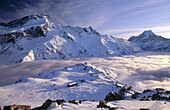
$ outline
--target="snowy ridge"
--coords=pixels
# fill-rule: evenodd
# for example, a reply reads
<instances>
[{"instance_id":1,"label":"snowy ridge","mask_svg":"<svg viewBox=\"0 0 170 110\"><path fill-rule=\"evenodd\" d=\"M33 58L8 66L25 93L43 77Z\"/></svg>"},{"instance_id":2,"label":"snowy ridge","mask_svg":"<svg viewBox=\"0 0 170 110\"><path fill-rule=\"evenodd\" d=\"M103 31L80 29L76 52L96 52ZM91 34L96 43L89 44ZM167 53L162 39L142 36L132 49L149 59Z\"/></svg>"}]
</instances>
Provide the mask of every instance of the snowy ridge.
<instances>
[{"instance_id":1,"label":"snowy ridge","mask_svg":"<svg viewBox=\"0 0 170 110\"><path fill-rule=\"evenodd\" d=\"M138 36L133 36L128 39L128 41L129 41L136 44L137 45L144 50L160 51L170 51L170 39L167 39L160 36L156 35L150 30L146 31L143 32L143 33Z\"/></svg>"},{"instance_id":2,"label":"snowy ridge","mask_svg":"<svg viewBox=\"0 0 170 110\"><path fill-rule=\"evenodd\" d=\"M46 15L42 15L42 18L35 19L31 19L21 26L16 27L16 31L14 35L8 31L6 32L10 34L4 34L0 35L5 39L1 39L1 49L0 47L1 54L5 54L6 56L10 56L9 61L10 62L24 62L42 59L63 59L67 58L88 57L98 57L113 56L129 54L133 54L137 52L142 51L141 50L138 46L123 39L105 35L101 35L91 27L86 28L76 27L66 26L56 25L54 28L54 24L50 18ZM25 28L29 28L27 31L21 31L25 33L18 34L19 30ZM1 27L0 30L4 30ZM14 28L9 28L12 29Z\"/></svg>"},{"instance_id":3,"label":"snowy ridge","mask_svg":"<svg viewBox=\"0 0 170 110\"><path fill-rule=\"evenodd\" d=\"M73 66L67 67L64 69L60 70L56 70L48 72L44 72L31 78L27 78L19 80L14 84L0 87L0 92L1 92L0 96L1 98L0 102L2 106L10 104L31 104L32 107L36 107L44 102L45 100L50 99L54 100L58 99L71 100L98 100L96 101L104 100L105 96L110 92L118 93L122 88L126 87L126 85L115 83L116 75L111 79L104 75L107 74L114 74L114 72L108 70L106 74L104 69L96 68L96 67L86 63L82 64L77 64ZM135 93L131 90L127 90L125 93L124 98L126 98ZM4 101L7 100L9 101Z\"/></svg>"},{"instance_id":4,"label":"snowy ridge","mask_svg":"<svg viewBox=\"0 0 170 110\"><path fill-rule=\"evenodd\" d=\"M97 108L97 103L101 100L105 101L107 106L122 108L111 101L120 100L139 101L137 100L146 101L154 100L169 101L170 99L170 92L163 89L148 90L144 90L143 93L138 93L134 91L132 87L125 84L120 83L116 81L117 75L114 71L98 68L90 64L84 63L80 63L82 64L77 64L73 66L66 67L60 70L55 70L41 73L31 78L26 78L16 81L16 84L9 85L0 87L0 93L1 101L0 99L1 106L16 104L23 104L23 105L27 104L31 105L32 108L40 106L48 99L55 100L59 100L64 99L62 100L69 101L64 103L63 109L69 107L70 110L74 108L79 109L79 107L86 106L83 104L88 104L88 106L92 104L93 109ZM59 105L53 101L50 104L48 109L58 109ZM107 75L112 74L112 79Z\"/></svg>"}]
</instances>

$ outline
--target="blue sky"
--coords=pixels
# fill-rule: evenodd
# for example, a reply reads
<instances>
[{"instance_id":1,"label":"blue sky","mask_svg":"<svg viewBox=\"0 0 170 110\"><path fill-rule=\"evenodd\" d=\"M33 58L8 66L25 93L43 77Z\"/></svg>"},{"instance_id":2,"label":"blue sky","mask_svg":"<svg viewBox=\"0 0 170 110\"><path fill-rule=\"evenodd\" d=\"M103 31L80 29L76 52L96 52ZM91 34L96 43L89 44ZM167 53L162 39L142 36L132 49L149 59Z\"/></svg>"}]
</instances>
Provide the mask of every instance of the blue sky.
<instances>
[{"instance_id":1,"label":"blue sky","mask_svg":"<svg viewBox=\"0 0 170 110\"><path fill-rule=\"evenodd\" d=\"M145 30L152 30L155 34L161 35L165 37L170 38L170 0L0 0L0 11L1 15L0 18L0 22L5 22L22 17L26 15L33 14L37 14L43 12L49 14L54 21L58 24L65 25L77 26L86 27L91 26L95 29L102 34L112 35L116 37L128 38L133 35L137 35L141 33Z\"/></svg>"}]
</instances>

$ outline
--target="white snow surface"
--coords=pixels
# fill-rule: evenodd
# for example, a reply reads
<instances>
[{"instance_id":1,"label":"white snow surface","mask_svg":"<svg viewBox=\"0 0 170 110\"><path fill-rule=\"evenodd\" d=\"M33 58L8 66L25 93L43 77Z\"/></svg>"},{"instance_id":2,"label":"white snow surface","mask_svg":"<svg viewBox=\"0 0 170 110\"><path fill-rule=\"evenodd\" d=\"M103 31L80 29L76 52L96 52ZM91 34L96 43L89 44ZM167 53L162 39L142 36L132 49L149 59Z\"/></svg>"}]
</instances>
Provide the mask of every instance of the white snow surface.
<instances>
[{"instance_id":1,"label":"white snow surface","mask_svg":"<svg viewBox=\"0 0 170 110\"><path fill-rule=\"evenodd\" d=\"M97 32L91 27L85 28L77 27L65 26L57 25L53 28L53 23L51 19L49 19L45 16L43 17L35 20L35 19L27 21L24 25L15 28L16 31L23 30L22 28L41 25L52 24L47 29L47 33L45 37L41 36L40 37L32 38L35 36L29 37L20 37L16 39L15 43L3 44L0 50L5 56L8 56L8 62L14 63L19 62L25 62L43 59L64 59L68 58L87 57L97 57L112 56L116 56L128 54L133 54L142 50L135 44L131 43L128 41L120 38L116 38L111 36L105 35L101 35ZM0 28L1 32L4 29ZM30 56L28 57L25 56Z\"/></svg>"}]
</instances>

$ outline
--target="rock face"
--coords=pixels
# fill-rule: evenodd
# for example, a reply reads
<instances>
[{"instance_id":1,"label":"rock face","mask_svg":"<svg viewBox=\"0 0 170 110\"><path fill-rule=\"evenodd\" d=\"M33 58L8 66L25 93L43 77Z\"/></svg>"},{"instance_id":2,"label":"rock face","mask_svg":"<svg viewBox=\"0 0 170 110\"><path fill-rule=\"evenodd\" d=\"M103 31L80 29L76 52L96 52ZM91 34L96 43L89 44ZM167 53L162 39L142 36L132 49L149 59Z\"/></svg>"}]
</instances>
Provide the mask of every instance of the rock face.
<instances>
[{"instance_id":1,"label":"rock face","mask_svg":"<svg viewBox=\"0 0 170 110\"><path fill-rule=\"evenodd\" d=\"M35 38L38 37L43 36L45 37L47 33L48 29L53 28L54 26L54 24L51 19L48 15L41 13L43 14L36 15L32 15L23 17L23 18L12 21L8 23L0 23L0 42L1 44L8 43L15 43L17 39L17 38L26 37L31 37Z\"/></svg>"},{"instance_id":2,"label":"rock face","mask_svg":"<svg viewBox=\"0 0 170 110\"><path fill-rule=\"evenodd\" d=\"M6 24L2 23L0 25L0 53L7 56L9 55L12 56L11 60L8 62L25 62L42 59L60 59L80 57L97 57L121 55L130 54L141 51L139 47L132 43L128 41L123 39L105 35L101 35L91 27L86 28L66 26L57 25L55 26L49 16L45 14L41 14L39 15L32 15L13 21Z\"/></svg>"},{"instance_id":3,"label":"rock face","mask_svg":"<svg viewBox=\"0 0 170 110\"><path fill-rule=\"evenodd\" d=\"M159 51L170 51L170 39L167 39L160 36L156 35L150 30L148 31L144 31L143 33L138 36L133 36L128 39L128 41L132 42L133 43L134 43L140 47L142 47L140 48L144 50Z\"/></svg>"},{"instance_id":4,"label":"rock face","mask_svg":"<svg viewBox=\"0 0 170 110\"><path fill-rule=\"evenodd\" d=\"M4 109L2 110L19 110L17 109L24 110L31 110L31 106L29 105L13 105L9 106L4 106Z\"/></svg>"}]
</instances>

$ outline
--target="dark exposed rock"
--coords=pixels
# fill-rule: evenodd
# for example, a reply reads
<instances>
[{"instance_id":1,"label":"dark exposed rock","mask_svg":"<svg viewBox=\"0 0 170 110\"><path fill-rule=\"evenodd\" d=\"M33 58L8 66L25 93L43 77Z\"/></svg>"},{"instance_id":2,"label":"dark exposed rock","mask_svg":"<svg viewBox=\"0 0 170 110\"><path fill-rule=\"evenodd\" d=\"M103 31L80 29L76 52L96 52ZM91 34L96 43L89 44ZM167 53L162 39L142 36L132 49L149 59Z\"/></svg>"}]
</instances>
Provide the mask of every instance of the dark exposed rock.
<instances>
[{"instance_id":1,"label":"dark exposed rock","mask_svg":"<svg viewBox=\"0 0 170 110\"><path fill-rule=\"evenodd\" d=\"M170 91L166 91L164 92L170 94Z\"/></svg>"},{"instance_id":2,"label":"dark exposed rock","mask_svg":"<svg viewBox=\"0 0 170 110\"><path fill-rule=\"evenodd\" d=\"M152 90L148 89L146 90L144 90L143 93L150 92L152 92Z\"/></svg>"},{"instance_id":3,"label":"dark exposed rock","mask_svg":"<svg viewBox=\"0 0 170 110\"><path fill-rule=\"evenodd\" d=\"M67 102L72 103L78 105L78 101L77 103L75 100L71 100Z\"/></svg>"},{"instance_id":4,"label":"dark exposed rock","mask_svg":"<svg viewBox=\"0 0 170 110\"><path fill-rule=\"evenodd\" d=\"M107 109L112 110L123 109L125 108L112 107L108 106L107 103L108 102L100 101L98 105L97 104L97 108L109 108Z\"/></svg>"},{"instance_id":5,"label":"dark exposed rock","mask_svg":"<svg viewBox=\"0 0 170 110\"><path fill-rule=\"evenodd\" d=\"M57 102L58 105L60 105L64 103L65 102L67 102L63 99L59 100L54 101Z\"/></svg>"},{"instance_id":6,"label":"dark exposed rock","mask_svg":"<svg viewBox=\"0 0 170 110\"><path fill-rule=\"evenodd\" d=\"M0 23L0 26L9 27L14 28L20 26L24 24L29 20L32 19L36 19L34 15L29 15L31 16L26 16L20 19L14 20L7 23Z\"/></svg>"},{"instance_id":7,"label":"dark exposed rock","mask_svg":"<svg viewBox=\"0 0 170 110\"><path fill-rule=\"evenodd\" d=\"M31 106L29 105L12 105L8 106L4 106L4 109L2 110L30 110L31 108ZM1 109L0 108L0 110L1 110Z\"/></svg>"},{"instance_id":8,"label":"dark exposed rock","mask_svg":"<svg viewBox=\"0 0 170 110\"><path fill-rule=\"evenodd\" d=\"M134 94L132 94L131 97L132 99L136 99L138 97Z\"/></svg>"},{"instance_id":9,"label":"dark exposed rock","mask_svg":"<svg viewBox=\"0 0 170 110\"><path fill-rule=\"evenodd\" d=\"M97 108L104 108L108 107L106 102L102 101L101 100L97 106Z\"/></svg>"},{"instance_id":10,"label":"dark exposed rock","mask_svg":"<svg viewBox=\"0 0 170 110\"><path fill-rule=\"evenodd\" d=\"M43 27L42 25L29 27L24 29L24 30L16 32L10 32L6 34L0 34L0 43L15 43L17 38L24 37L32 37L34 38L42 36L45 37L47 33L47 29L49 28L53 28L55 26L49 26L48 22L47 21L45 25L44 23ZM24 17L20 19L15 20L8 23L0 23L0 26L8 27L12 28L16 28L16 27L24 25L26 22L32 19L37 20L42 18L46 16L46 17L50 19L51 18L47 15L45 14L41 14L39 15L32 15Z\"/></svg>"},{"instance_id":11,"label":"dark exposed rock","mask_svg":"<svg viewBox=\"0 0 170 110\"><path fill-rule=\"evenodd\" d=\"M107 101L112 101L119 100L123 100L124 99L123 95L119 94L114 92L115 93L110 92L109 93L105 98L104 100Z\"/></svg>"},{"instance_id":12,"label":"dark exposed rock","mask_svg":"<svg viewBox=\"0 0 170 110\"><path fill-rule=\"evenodd\" d=\"M31 110L35 110L46 109L50 106L52 102L56 102L55 101L48 99L48 101L47 99L45 103L44 103L39 107L37 107Z\"/></svg>"},{"instance_id":13,"label":"dark exposed rock","mask_svg":"<svg viewBox=\"0 0 170 110\"><path fill-rule=\"evenodd\" d=\"M147 108L141 108L138 110L150 110Z\"/></svg>"}]
</instances>

